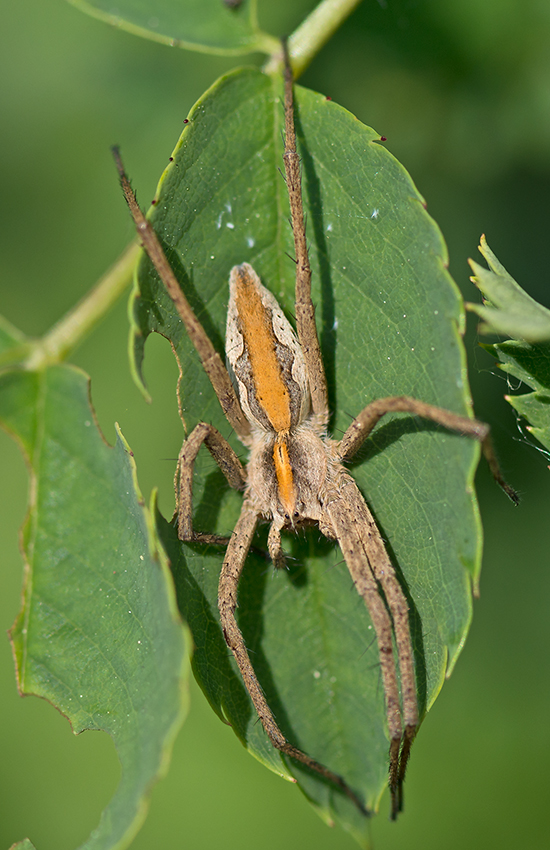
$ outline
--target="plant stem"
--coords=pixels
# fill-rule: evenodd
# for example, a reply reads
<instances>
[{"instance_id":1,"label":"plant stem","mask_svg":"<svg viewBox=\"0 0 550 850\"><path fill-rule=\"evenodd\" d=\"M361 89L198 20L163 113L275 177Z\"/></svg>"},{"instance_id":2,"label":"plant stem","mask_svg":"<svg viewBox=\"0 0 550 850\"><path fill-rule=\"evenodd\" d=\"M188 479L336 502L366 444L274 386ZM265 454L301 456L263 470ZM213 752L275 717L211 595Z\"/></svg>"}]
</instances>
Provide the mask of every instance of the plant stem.
<instances>
[{"instance_id":1,"label":"plant stem","mask_svg":"<svg viewBox=\"0 0 550 850\"><path fill-rule=\"evenodd\" d=\"M28 370L40 370L49 365L62 362L111 308L130 283L140 248L138 242L132 242L113 265L98 282L91 291L41 338L34 343L32 352L23 365Z\"/></svg>"},{"instance_id":2,"label":"plant stem","mask_svg":"<svg viewBox=\"0 0 550 850\"><path fill-rule=\"evenodd\" d=\"M323 0L289 38L288 44L294 78L297 78L307 67L326 42L362 0ZM282 55L280 51L265 64L264 71L269 74L280 70L282 62Z\"/></svg>"}]
</instances>

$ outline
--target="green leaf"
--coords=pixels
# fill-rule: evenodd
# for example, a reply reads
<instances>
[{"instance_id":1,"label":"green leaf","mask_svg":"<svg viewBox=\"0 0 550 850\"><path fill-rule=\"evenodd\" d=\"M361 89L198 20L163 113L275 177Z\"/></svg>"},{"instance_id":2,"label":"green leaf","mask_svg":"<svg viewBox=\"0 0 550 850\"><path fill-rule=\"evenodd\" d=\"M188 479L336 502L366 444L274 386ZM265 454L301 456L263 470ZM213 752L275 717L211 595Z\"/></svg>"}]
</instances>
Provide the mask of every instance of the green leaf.
<instances>
[{"instance_id":1,"label":"green leaf","mask_svg":"<svg viewBox=\"0 0 550 850\"><path fill-rule=\"evenodd\" d=\"M89 401L87 376L73 367L55 366L41 372L7 372L0 376L0 422L17 437L31 469L31 502L22 538L27 563L23 606L11 631L20 693L40 696L50 701L68 718L76 734L88 729L103 730L112 735L122 766L121 781L97 828L81 848L91 850L127 847L144 819L152 783L166 771L174 738L186 710L187 651L167 562L154 536L150 517L137 486L135 466L131 452L120 434L114 448L108 446L97 428Z\"/></svg>"},{"instance_id":2,"label":"green leaf","mask_svg":"<svg viewBox=\"0 0 550 850\"><path fill-rule=\"evenodd\" d=\"M482 235L479 248L490 268L489 271L473 261L469 261L475 276L471 279L481 291L485 300L483 305L472 303L466 305L469 310L476 313L484 320L479 329L481 333L505 334L515 338L520 338L533 343L550 340L550 311L528 295L508 273L493 253Z\"/></svg>"},{"instance_id":3,"label":"green leaf","mask_svg":"<svg viewBox=\"0 0 550 850\"><path fill-rule=\"evenodd\" d=\"M458 293L446 270L447 254L442 238L405 170L382 146L376 133L336 104L315 93L297 87L297 122L313 275L313 296L329 385L333 433L337 438L370 399L405 393L463 414L470 409L461 334L464 319ZM339 549L314 530L284 539L291 556L288 571L276 572L257 553L249 555L239 595L239 622L265 694L285 735L296 745L337 773L374 809L387 782L388 746L383 692L370 618L354 590ZM223 77L195 106L161 181L150 217L190 302L218 350L223 353L229 270L235 263L250 262L290 315L293 311L294 261L286 189L281 173L283 111L280 82L246 68ZM462 648L471 617L471 586L479 572L480 525L471 482L479 448L468 440L410 416L398 415L382 422L351 468L374 513L409 595L421 710L429 709ZM180 606L195 642L194 671L211 704L257 758L283 775L292 774L325 819L338 821L364 841L365 823L340 792L282 758L269 744L223 640L217 614L217 583L223 552L178 542L172 527L160 521L160 532L173 566ZM182 368L181 401L188 432L200 419L214 423L242 454L169 300L146 258L142 260L133 310L136 373L140 373L145 341L151 330L170 338ZM199 453L195 479L195 528L229 534L239 512L241 496L229 490L206 451ZM257 547L265 550L265 528L258 536Z\"/></svg>"},{"instance_id":4,"label":"green leaf","mask_svg":"<svg viewBox=\"0 0 550 850\"><path fill-rule=\"evenodd\" d=\"M35 848L31 841L27 838L22 841L12 845L9 850L35 850Z\"/></svg>"},{"instance_id":5,"label":"green leaf","mask_svg":"<svg viewBox=\"0 0 550 850\"><path fill-rule=\"evenodd\" d=\"M505 395L506 399L516 411L530 423L527 429L544 446L550 450L550 343L530 344L522 341L510 340L502 343L482 346L499 360L499 367L506 372L533 389L535 392L518 395Z\"/></svg>"},{"instance_id":6,"label":"green leaf","mask_svg":"<svg viewBox=\"0 0 550 850\"><path fill-rule=\"evenodd\" d=\"M256 0L244 0L240 5L233 7L221 0L154 0L119 0L115 5L109 0L68 0L75 6L95 17L140 36L173 46L204 52L226 55L236 55L258 51L268 53L278 49L279 41L260 30L257 23Z\"/></svg>"}]
</instances>

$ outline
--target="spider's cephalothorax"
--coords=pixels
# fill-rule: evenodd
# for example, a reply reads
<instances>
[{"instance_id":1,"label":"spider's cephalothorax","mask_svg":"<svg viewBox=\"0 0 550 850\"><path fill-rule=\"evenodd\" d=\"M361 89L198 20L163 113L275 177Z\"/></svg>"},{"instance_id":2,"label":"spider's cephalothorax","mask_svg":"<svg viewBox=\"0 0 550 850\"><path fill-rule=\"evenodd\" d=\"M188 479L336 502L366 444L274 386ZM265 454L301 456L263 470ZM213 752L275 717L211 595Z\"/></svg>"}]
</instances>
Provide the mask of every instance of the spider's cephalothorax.
<instances>
[{"instance_id":1,"label":"spider's cephalothorax","mask_svg":"<svg viewBox=\"0 0 550 850\"><path fill-rule=\"evenodd\" d=\"M356 417L339 442L327 437L328 410L326 381L311 298L311 278L302 205L300 167L294 130L292 74L285 48L285 174L289 197L296 258L295 334L273 295L264 287L250 265L242 263L231 270L226 351L231 377L184 295L152 227L141 212L124 171L118 151L114 151L124 192L140 237L177 310L207 374L229 424L251 452L246 471L231 446L212 425L200 421L184 442L178 460L176 490L179 538L183 540L227 545L219 580L218 603L223 632L263 726L273 745L340 788L366 814L364 805L344 779L291 744L281 732L258 681L235 616L239 580L259 521L271 522L268 540L269 553L276 566L284 564L280 531L316 523L324 535L338 542L355 586L368 609L378 644L389 737L389 781L392 819L402 809L402 786L411 747L419 722L414 663L407 601L372 515L355 482L341 465L356 453L383 415L395 411L420 416L479 441L495 478L515 502L518 496L502 479L485 424L404 395L373 400ZM193 463L204 443L234 489L245 491L241 513L230 539L195 531L192 520Z\"/></svg>"}]
</instances>

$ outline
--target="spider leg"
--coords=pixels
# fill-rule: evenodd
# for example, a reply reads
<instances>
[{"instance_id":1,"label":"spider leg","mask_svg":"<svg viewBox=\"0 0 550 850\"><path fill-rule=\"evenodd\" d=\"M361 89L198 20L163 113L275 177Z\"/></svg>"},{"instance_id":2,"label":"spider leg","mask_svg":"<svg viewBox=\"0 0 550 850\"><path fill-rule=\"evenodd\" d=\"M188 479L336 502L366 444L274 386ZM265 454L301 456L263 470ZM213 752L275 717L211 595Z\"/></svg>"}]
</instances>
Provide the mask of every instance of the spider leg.
<instances>
[{"instance_id":1,"label":"spider leg","mask_svg":"<svg viewBox=\"0 0 550 850\"><path fill-rule=\"evenodd\" d=\"M411 747L418 727L419 721L414 664L414 656L411 641L408 604L400 583L387 552L378 528L366 503L354 480L346 475L343 484L341 496L356 527L371 570L376 580L382 588L392 620L399 663L404 732L398 763L393 762L390 766L390 788L392 792L392 819L403 807L403 784Z\"/></svg>"},{"instance_id":2,"label":"spider leg","mask_svg":"<svg viewBox=\"0 0 550 850\"><path fill-rule=\"evenodd\" d=\"M200 448L204 443L225 476L231 487L238 490L244 490L246 483L246 473L238 457L230 445L212 425L200 421L184 442L180 451L175 476L175 485L178 522L178 538L183 541L198 541L216 544L226 544L229 538L195 532L192 526L192 495L194 463Z\"/></svg>"},{"instance_id":3,"label":"spider leg","mask_svg":"<svg viewBox=\"0 0 550 850\"><path fill-rule=\"evenodd\" d=\"M394 820L401 808L404 771L401 765L402 741L410 739L407 749L407 755L418 724L418 715L413 658L408 619L408 606L374 521L358 489L352 479L346 475L340 489L328 494L325 504L325 511L338 541L357 591L367 606L377 638L384 691L390 744L389 765L389 784L391 796L391 816ZM402 687L405 736L403 735L396 665L393 648L393 636L395 632ZM388 608L379 592L377 580L384 590Z\"/></svg>"},{"instance_id":4,"label":"spider leg","mask_svg":"<svg viewBox=\"0 0 550 850\"><path fill-rule=\"evenodd\" d=\"M188 302L168 261L154 229L141 210L124 169L118 148L114 146L112 151L119 174L122 188L139 236L143 246L155 268L176 308L189 337L195 348L221 405L223 411L230 424L242 441L247 445L250 432L250 426L244 414L228 373L222 360Z\"/></svg>"},{"instance_id":5,"label":"spider leg","mask_svg":"<svg viewBox=\"0 0 550 850\"><path fill-rule=\"evenodd\" d=\"M303 209L300 167L300 160L297 152L294 120L293 81L287 44L283 42L285 68L284 72L285 80L285 145L284 160L286 180L289 198L296 257L296 283L295 306L297 335L304 354L310 385L312 412L319 416L320 424L325 425L328 421L328 404L326 378L315 322L315 309L311 300L311 270L308 253Z\"/></svg>"},{"instance_id":6,"label":"spider leg","mask_svg":"<svg viewBox=\"0 0 550 850\"><path fill-rule=\"evenodd\" d=\"M235 658L244 682L259 718L273 746L277 749L313 770L341 789L366 816L370 813L340 776L334 773L289 743L279 728L271 710L268 705L254 670L241 632L235 619L238 585L245 561L259 517L257 510L249 500L245 498L240 516L228 545L220 576L218 592L218 604L224 637Z\"/></svg>"},{"instance_id":7,"label":"spider leg","mask_svg":"<svg viewBox=\"0 0 550 850\"><path fill-rule=\"evenodd\" d=\"M367 405L349 426L338 446L338 456L343 461L351 459L371 432L379 420L386 414L392 412L407 412L433 421L449 429L479 441L492 474L498 484L515 504L519 504L519 498L515 490L507 484L503 477L493 448L489 426L485 423L459 415L444 409L407 396L393 396L375 400Z\"/></svg>"}]
</instances>

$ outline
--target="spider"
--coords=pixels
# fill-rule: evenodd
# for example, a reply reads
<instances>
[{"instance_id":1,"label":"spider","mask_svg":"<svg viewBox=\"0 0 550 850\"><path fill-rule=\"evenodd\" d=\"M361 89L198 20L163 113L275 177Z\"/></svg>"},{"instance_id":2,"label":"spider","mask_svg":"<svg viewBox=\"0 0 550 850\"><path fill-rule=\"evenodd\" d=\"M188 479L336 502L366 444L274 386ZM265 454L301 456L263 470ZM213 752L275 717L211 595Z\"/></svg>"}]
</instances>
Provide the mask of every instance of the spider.
<instances>
[{"instance_id":1,"label":"spider","mask_svg":"<svg viewBox=\"0 0 550 850\"><path fill-rule=\"evenodd\" d=\"M316 524L324 536L338 542L354 584L369 610L378 646L389 736L389 782L392 820L403 807L402 788L410 751L420 721L407 601L379 531L360 490L343 465L355 455L380 419L389 412L405 412L428 419L480 442L495 479L515 503L518 497L502 478L486 424L403 395L374 400L359 413L339 441L327 435L329 415L326 381L311 298L311 273L306 242L299 161L294 125L293 80L286 45L283 51L285 86L285 141L284 162L295 248L296 276L295 303L296 333L275 298L262 284L254 269L246 262L231 269L226 338L227 369L184 296L153 229L140 210L117 151L113 149L124 193L143 245L162 280L199 355L228 422L249 451L249 461L245 468L225 438L211 425L201 421L184 441L177 464L176 495L179 540L227 545L219 580L218 603L224 638L234 656L255 709L273 746L316 772L340 788L364 814L369 814L362 802L341 777L294 746L284 737L264 696L235 617L239 580L259 522L269 522L268 552L275 567L285 566L280 533ZM232 488L245 492L240 517L229 540L192 529L192 483L194 462L204 442Z\"/></svg>"}]
</instances>

